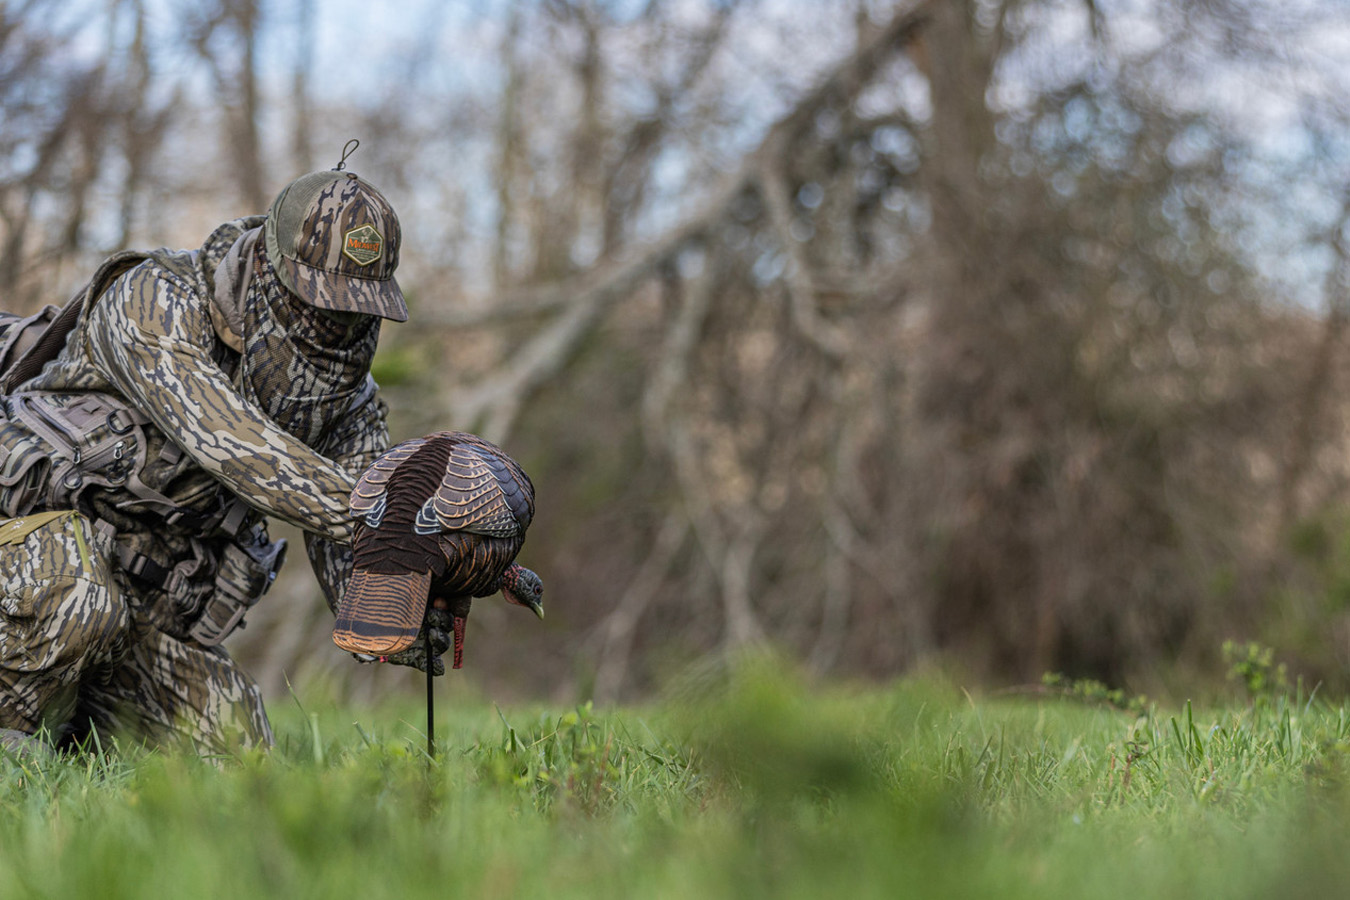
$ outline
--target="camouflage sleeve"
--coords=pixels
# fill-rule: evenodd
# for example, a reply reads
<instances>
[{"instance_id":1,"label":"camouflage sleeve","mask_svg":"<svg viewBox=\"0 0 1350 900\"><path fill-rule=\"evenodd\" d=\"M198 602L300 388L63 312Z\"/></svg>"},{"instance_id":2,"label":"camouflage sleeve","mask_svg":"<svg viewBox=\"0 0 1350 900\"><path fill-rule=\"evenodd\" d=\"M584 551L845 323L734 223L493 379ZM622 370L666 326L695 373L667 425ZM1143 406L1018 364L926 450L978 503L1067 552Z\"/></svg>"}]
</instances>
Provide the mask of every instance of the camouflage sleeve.
<instances>
[{"instance_id":1,"label":"camouflage sleeve","mask_svg":"<svg viewBox=\"0 0 1350 900\"><path fill-rule=\"evenodd\" d=\"M306 532L304 539L306 552L329 609L335 614L353 566L353 548L348 544L339 544Z\"/></svg>"},{"instance_id":2,"label":"camouflage sleeve","mask_svg":"<svg viewBox=\"0 0 1350 900\"><path fill-rule=\"evenodd\" d=\"M322 449L341 464L351 476L357 477L388 448L389 441L386 423L387 407L378 397L373 397L359 413L344 419L342 425L331 434ZM329 608L335 612L352 569L353 552L350 545L338 544L307 532L305 536L306 551Z\"/></svg>"},{"instance_id":3,"label":"camouflage sleeve","mask_svg":"<svg viewBox=\"0 0 1350 900\"><path fill-rule=\"evenodd\" d=\"M242 398L209 355L213 334L207 311L182 298L194 294L193 288L150 264L143 264L117 279L90 311L86 331L91 357L117 389L209 473L256 510L332 540L350 542L352 528L346 505L355 480L343 467L286 433Z\"/></svg>"},{"instance_id":4,"label":"camouflage sleeve","mask_svg":"<svg viewBox=\"0 0 1350 900\"><path fill-rule=\"evenodd\" d=\"M327 436L319 449L325 455L341 466L352 479L352 483L389 448L390 442L387 425L387 406L377 393L378 389L371 379L369 400L353 413L344 417Z\"/></svg>"}]
</instances>

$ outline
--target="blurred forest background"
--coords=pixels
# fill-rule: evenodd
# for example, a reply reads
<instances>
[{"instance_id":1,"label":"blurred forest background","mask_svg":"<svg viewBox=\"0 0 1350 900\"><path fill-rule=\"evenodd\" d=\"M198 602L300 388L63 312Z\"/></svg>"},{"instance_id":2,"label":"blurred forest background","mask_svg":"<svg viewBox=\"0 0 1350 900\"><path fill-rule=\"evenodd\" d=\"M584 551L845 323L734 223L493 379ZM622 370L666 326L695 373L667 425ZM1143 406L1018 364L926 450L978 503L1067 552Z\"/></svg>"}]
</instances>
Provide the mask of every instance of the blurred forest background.
<instances>
[{"instance_id":1,"label":"blurred forest background","mask_svg":"<svg viewBox=\"0 0 1350 900\"><path fill-rule=\"evenodd\" d=\"M395 440L443 428L474 430L504 444L535 478L540 509L522 557L547 583L545 623L491 600L475 605L462 677L508 696L636 698L689 662L762 641L785 647L814 672L878 678L939 665L992 685L1036 681L1048 670L1158 693L1222 673L1221 642L1253 638L1275 647L1294 670L1337 691L1350 688L1350 358L1350 12L1337 0L559 0L402 4L398 16L334 0L2 0L0 14L0 294L9 311L64 301L106 253L128 246L196 247L218 221L265 210L275 191L301 172L334 166L347 138L362 140L349 165L385 191L403 218L402 281L413 320L384 328L376 374L391 405ZM358 667L329 643L330 618L300 555L231 646L274 696L298 678L329 678L351 697L419 685L416 673Z\"/></svg>"}]
</instances>

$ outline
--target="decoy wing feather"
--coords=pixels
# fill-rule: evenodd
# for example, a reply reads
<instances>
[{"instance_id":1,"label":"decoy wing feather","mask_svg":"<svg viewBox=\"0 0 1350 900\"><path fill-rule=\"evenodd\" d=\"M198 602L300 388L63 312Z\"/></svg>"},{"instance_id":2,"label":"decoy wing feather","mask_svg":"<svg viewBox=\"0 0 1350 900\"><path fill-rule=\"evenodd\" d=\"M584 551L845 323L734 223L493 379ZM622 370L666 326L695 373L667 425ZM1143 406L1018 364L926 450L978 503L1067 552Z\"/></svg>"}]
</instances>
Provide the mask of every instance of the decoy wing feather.
<instances>
[{"instance_id":1,"label":"decoy wing feather","mask_svg":"<svg viewBox=\"0 0 1350 900\"><path fill-rule=\"evenodd\" d=\"M401 463L411 456L426 442L426 438L418 438L403 442L392 448L376 460L359 478L349 498L349 508L354 515L373 511L384 495L389 479Z\"/></svg>"},{"instance_id":2,"label":"decoy wing feather","mask_svg":"<svg viewBox=\"0 0 1350 900\"><path fill-rule=\"evenodd\" d=\"M491 445L480 441L473 442L458 442L451 450L440 486L432 497L434 512L444 528L449 531L462 531L496 537L513 537L522 536L532 514L532 490L526 492L511 470L519 471L517 466L505 464L507 458Z\"/></svg>"},{"instance_id":3,"label":"decoy wing feather","mask_svg":"<svg viewBox=\"0 0 1350 900\"><path fill-rule=\"evenodd\" d=\"M523 524L527 526L532 518L534 507L534 490L531 480L518 463L495 444L471 433L446 431L429 435L427 439L445 439L453 443L475 447L486 457L498 461L505 466L509 476L508 480L513 481L523 494Z\"/></svg>"},{"instance_id":4,"label":"decoy wing feather","mask_svg":"<svg viewBox=\"0 0 1350 900\"><path fill-rule=\"evenodd\" d=\"M369 511L364 514L364 521L370 528L375 529L379 527L387 510L388 500L388 496L386 492L381 492L376 499Z\"/></svg>"},{"instance_id":5,"label":"decoy wing feather","mask_svg":"<svg viewBox=\"0 0 1350 900\"><path fill-rule=\"evenodd\" d=\"M442 533L443 527L435 511L435 496L428 498L418 511L414 521L414 534L429 535Z\"/></svg>"}]
</instances>

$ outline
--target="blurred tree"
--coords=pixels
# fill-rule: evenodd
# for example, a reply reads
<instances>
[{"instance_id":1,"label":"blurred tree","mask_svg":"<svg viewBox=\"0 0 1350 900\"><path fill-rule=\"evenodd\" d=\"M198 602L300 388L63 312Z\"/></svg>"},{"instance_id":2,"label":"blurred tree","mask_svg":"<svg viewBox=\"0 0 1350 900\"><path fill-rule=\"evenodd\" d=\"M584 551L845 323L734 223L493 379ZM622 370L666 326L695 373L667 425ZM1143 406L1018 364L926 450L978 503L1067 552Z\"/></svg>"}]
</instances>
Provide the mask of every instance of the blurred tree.
<instances>
[{"instance_id":1,"label":"blurred tree","mask_svg":"<svg viewBox=\"0 0 1350 900\"><path fill-rule=\"evenodd\" d=\"M81 21L60 4L29 0L0 9L0 89L5 110L0 142L0 217L5 229L0 242L0 285L10 310L26 311L43 302L59 302L60 292L75 287L59 283L72 264L87 264L101 253L123 246L135 228L138 204L147 188L148 169L164 140L171 112L181 97L174 86L157 84L146 33L147 12L140 0L119 0L107 6L107 26L99 53L92 55L77 52ZM91 227L95 209L101 214L100 227Z\"/></svg>"},{"instance_id":2,"label":"blurred tree","mask_svg":"<svg viewBox=\"0 0 1350 900\"><path fill-rule=\"evenodd\" d=\"M215 0L207 3L189 0L175 8L175 19L182 24L185 42L197 53L210 74L217 104L223 112L221 135L244 208L251 210L265 210L271 201L259 132L262 100L258 72L258 44L264 23L260 0ZM303 122L305 110L303 105L294 111L297 122ZM301 58L303 63L304 46L302 37Z\"/></svg>"},{"instance_id":3,"label":"blurred tree","mask_svg":"<svg viewBox=\"0 0 1350 900\"><path fill-rule=\"evenodd\" d=\"M1285 455L1291 402L1330 390L1328 363L1298 388L1298 347L1308 336L1301 313L1273 306L1231 213L1260 189L1234 176L1256 149L1223 108L1203 110L1167 89L1199 69L1273 64L1268 45L1230 27L1236 12L1258 25L1275 12L1254 4L1156 5L1160 20L1176 25L1136 52L1130 12L1032 2L902 4L887 22L860 15L856 49L796 100L722 179L686 179L703 203L656 233L606 231L606 257L565 282L447 324L545 315L531 337L452 399L451 416L500 437L518 423L530 435L549 406L571 410L561 378L595 403L604 385L584 379L588 367L635 368L646 387L613 390L602 468L643 477L610 485L615 505L647 527L614 543L615 509L598 510L586 527L601 536L576 567L578 585L628 583L593 637L600 694L622 691L637 644L677 634L687 651L772 637L799 645L816 665L892 671L942 649L987 675L1032 677L1054 667L1115 679L1146 671L1157 659L1216 652L1223 630L1258 623L1279 538L1257 525L1279 505L1279 490L1258 462ZM689 121L665 116L705 156L727 138L714 104ZM1318 18L1279 15L1263 41L1292 40ZM1078 65L1059 66L1053 41L1069 27ZM589 19L569 44L593 55L598 28ZM591 360L586 341L628 350L605 364ZM555 448L586 439L548 430L540 445ZM1286 494L1308 468L1291 462L1283 479ZM585 110L568 119L589 135L597 116ZM620 411L641 409L640 444ZM629 574L601 553L645 561ZM1339 411L1305 402L1307 423ZM641 220L613 195L609 215ZM573 247L587 239L585 226L562 229ZM660 315L625 302L654 296ZM611 18L605 27L622 34L632 23ZM559 460L570 472L584 453Z\"/></svg>"}]
</instances>

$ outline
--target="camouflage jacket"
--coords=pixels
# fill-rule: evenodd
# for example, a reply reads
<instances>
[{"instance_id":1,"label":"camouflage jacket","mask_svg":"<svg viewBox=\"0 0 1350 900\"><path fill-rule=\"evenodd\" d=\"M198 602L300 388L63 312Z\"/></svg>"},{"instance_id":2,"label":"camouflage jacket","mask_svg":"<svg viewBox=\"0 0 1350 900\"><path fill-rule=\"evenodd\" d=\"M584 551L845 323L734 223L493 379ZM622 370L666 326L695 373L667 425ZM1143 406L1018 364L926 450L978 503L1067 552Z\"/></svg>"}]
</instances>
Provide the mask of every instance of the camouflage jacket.
<instances>
[{"instance_id":1,"label":"camouflage jacket","mask_svg":"<svg viewBox=\"0 0 1350 900\"><path fill-rule=\"evenodd\" d=\"M323 404L317 395L309 406L321 411L320 421L306 421L303 440L264 412L247 384L240 337L225 321L239 321L239 309L256 300L257 279L247 287L248 295L218 296L214 279L227 250L263 221L260 216L221 225L198 252L156 251L110 282L91 281L82 316L58 358L4 399L0 454L43 434L40 416L19 416L26 395L74 412L91 393L128 407L127 419L136 421L103 470L53 466L50 483L21 497L13 485L0 492L0 512L12 516L54 506L72 506L115 529L119 545L182 575L170 586L128 581L133 606L170 633L186 631L216 589L223 549L246 535L249 542L266 542L264 517L275 517L305 530L306 549L331 607L336 605L350 567L348 497L356 476L387 448L386 411L363 358L356 372L340 373L358 387L347 402ZM304 401L306 384L291 382L287 402ZM109 426L121 420L109 413Z\"/></svg>"}]
</instances>

